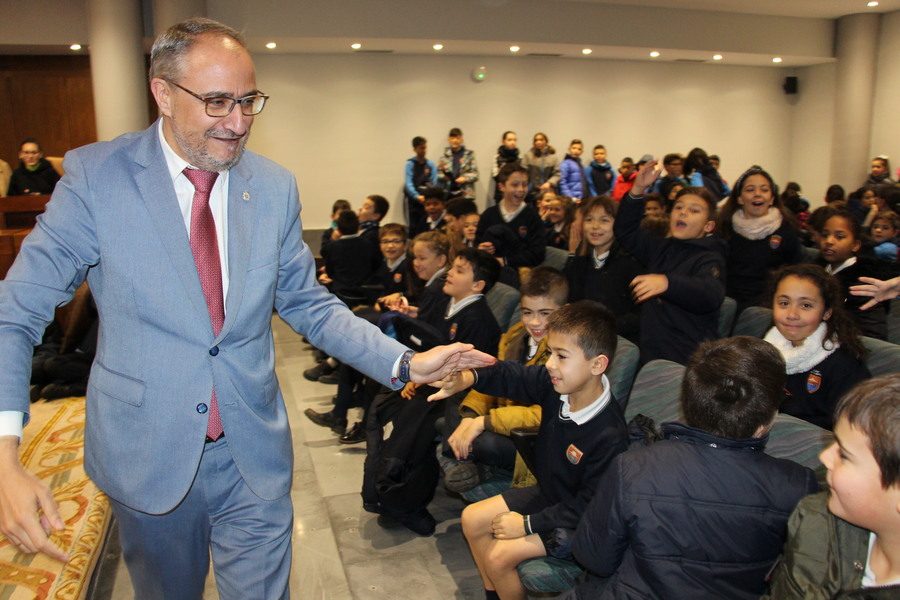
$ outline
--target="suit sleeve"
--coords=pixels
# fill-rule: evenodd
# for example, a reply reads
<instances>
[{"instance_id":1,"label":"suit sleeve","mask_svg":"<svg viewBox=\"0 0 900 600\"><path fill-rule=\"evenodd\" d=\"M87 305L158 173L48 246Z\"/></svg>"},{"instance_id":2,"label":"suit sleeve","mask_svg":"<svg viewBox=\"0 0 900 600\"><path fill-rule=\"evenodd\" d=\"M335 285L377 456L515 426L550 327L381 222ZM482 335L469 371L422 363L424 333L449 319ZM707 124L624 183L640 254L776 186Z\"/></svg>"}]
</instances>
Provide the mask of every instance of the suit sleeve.
<instances>
[{"instance_id":1,"label":"suit sleeve","mask_svg":"<svg viewBox=\"0 0 900 600\"><path fill-rule=\"evenodd\" d=\"M396 388L400 385L391 382L392 368L397 359L406 349L402 344L383 335L377 327L357 317L341 302L316 281L314 261L310 249L302 239L296 181L291 176L289 198L286 204L287 215L281 245L275 300L275 307L281 317L298 333L305 334L313 345L389 387Z\"/></svg>"},{"instance_id":2,"label":"suit sleeve","mask_svg":"<svg viewBox=\"0 0 900 600\"><path fill-rule=\"evenodd\" d=\"M13 410L25 413L25 422L29 417L29 387L33 347L40 343L44 331L53 318L55 309L71 300L75 290L85 279L88 269L99 262L99 252L93 217L87 201L90 191L78 153L68 153L66 159L67 174L56 187L44 213L38 217L34 230L25 240L15 262L4 280L0 281L0 411Z\"/></svg>"}]
</instances>

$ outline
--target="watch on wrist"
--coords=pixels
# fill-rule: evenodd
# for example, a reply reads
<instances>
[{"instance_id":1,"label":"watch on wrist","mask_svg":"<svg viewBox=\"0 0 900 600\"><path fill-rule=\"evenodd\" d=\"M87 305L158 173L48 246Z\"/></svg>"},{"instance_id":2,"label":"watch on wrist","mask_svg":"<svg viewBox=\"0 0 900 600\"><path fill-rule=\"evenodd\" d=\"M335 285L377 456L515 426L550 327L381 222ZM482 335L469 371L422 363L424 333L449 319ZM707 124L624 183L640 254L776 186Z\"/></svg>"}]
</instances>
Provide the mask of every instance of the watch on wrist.
<instances>
[{"instance_id":1,"label":"watch on wrist","mask_svg":"<svg viewBox=\"0 0 900 600\"><path fill-rule=\"evenodd\" d=\"M400 358L398 377L399 381L405 384L410 382L410 367L411 361L415 353L413 350L407 350Z\"/></svg>"}]
</instances>

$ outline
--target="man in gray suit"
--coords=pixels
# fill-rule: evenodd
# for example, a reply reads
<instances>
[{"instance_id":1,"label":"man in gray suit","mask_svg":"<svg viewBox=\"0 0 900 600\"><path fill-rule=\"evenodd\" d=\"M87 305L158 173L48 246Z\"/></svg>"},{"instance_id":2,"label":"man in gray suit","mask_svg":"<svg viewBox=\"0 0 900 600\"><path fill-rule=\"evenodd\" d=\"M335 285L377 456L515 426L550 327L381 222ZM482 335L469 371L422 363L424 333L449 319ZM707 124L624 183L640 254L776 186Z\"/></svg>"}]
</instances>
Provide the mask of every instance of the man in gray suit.
<instances>
[{"instance_id":1,"label":"man in gray suit","mask_svg":"<svg viewBox=\"0 0 900 600\"><path fill-rule=\"evenodd\" d=\"M87 277L101 315L98 348L88 387L85 444L87 474L112 498L125 556L138 598L200 598L211 552L221 598L287 598L292 514L290 494L293 454L285 407L274 372L271 314L273 305L284 320L328 353L396 389L405 381L431 382L455 370L487 364L491 359L460 343L417 355L357 318L316 282L313 257L302 240L296 182L288 171L244 148L255 115L263 109L267 97L257 89L252 61L239 33L212 20L193 19L172 27L155 42L151 56L150 86L162 116L150 129L71 151L66 158L66 174L0 289L0 531L24 552L43 552L65 561L67 555L47 538L63 525L49 489L22 467L16 451L27 418L30 355L55 311Z\"/></svg>"}]
</instances>

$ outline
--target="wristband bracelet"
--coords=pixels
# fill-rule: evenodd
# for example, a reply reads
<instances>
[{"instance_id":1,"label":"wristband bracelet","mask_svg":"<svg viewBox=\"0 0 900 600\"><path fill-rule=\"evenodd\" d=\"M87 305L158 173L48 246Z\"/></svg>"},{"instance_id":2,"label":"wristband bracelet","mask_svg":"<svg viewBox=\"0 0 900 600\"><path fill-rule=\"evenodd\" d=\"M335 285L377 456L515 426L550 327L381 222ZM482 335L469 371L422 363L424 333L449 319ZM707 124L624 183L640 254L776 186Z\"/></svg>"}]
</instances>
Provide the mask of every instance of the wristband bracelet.
<instances>
[{"instance_id":1,"label":"wristband bracelet","mask_svg":"<svg viewBox=\"0 0 900 600\"><path fill-rule=\"evenodd\" d=\"M526 535L530 535L534 533L531 527L530 519L530 515L524 515L524 527Z\"/></svg>"},{"instance_id":2,"label":"wristband bracelet","mask_svg":"<svg viewBox=\"0 0 900 600\"><path fill-rule=\"evenodd\" d=\"M471 372L473 376L474 380L472 385L474 386L474 385L478 383L479 378L478 373L476 369L473 368L468 370L472 371Z\"/></svg>"}]
</instances>

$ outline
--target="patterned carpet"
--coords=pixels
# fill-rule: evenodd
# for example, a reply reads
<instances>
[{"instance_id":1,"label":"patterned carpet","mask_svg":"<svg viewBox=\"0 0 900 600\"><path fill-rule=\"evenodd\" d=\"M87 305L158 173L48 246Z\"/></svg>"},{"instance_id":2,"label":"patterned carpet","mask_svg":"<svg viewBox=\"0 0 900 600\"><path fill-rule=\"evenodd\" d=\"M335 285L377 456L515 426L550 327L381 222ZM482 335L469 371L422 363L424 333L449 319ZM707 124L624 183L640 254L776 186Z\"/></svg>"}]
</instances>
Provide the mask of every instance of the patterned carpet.
<instances>
[{"instance_id":1,"label":"patterned carpet","mask_svg":"<svg viewBox=\"0 0 900 600\"><path fill-rule=\"evenodd\" d=\"M49 599L72 600L85 598L91 574L101 550L103 540L112 516L107 498L86 475L83 464L83 443L85 408L84 398L71 398L51 402L43 401L33 404L31 421L26 428L20 449L22 460L26 467L49 485L60 508L66 529L53 534L52 540L69 554L70 560L64 564L43 555L29 555L21 553L0 535L0 600L16 600Z\"/></svg>"}]
</instances>

